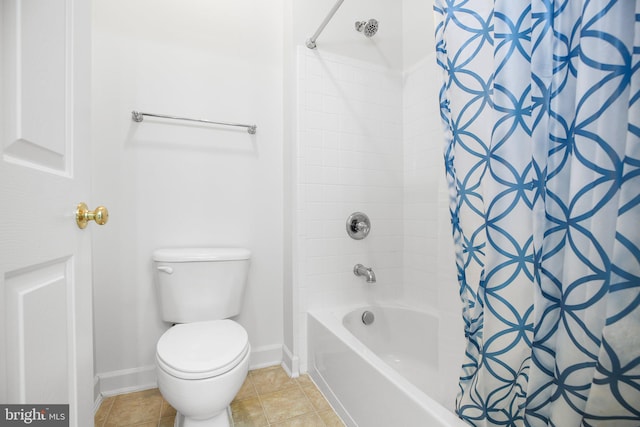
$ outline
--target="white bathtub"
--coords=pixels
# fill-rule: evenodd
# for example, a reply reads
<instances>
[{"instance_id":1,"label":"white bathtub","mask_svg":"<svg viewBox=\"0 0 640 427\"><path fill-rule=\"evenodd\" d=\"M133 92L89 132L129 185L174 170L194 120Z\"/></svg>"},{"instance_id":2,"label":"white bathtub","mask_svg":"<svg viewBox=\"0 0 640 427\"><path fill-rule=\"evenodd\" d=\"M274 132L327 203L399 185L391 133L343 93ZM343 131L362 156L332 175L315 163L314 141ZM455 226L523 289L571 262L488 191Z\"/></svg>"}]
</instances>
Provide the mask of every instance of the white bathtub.
<instances>
[{"instance_id":1,"label":"white bathtub","mask_svg":"<svg viewBox=\"0 0 640 427\"><path fill-rule=\"evenodd\" d=\"M401 426L406 427L448 427L469 426L437 401L440 378L438 374L438 319L428 313L397 307L380 307L374 306L355 309L310 312L308 318L309 374L348 426L371 427ZM362 315L365 310L372 312L376 319L369 326L362 323Z\"/></svg>"}]
</instances>

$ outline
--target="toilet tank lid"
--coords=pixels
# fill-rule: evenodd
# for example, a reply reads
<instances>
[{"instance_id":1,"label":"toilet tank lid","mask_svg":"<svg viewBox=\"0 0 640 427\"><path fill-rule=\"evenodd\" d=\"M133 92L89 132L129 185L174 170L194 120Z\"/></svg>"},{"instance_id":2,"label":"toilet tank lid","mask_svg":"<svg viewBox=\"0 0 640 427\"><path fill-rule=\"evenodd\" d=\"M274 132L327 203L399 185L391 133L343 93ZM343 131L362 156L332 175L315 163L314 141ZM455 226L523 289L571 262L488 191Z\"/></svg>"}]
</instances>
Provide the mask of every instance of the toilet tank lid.
<instances>
[{"instance_id":1,"label":"toilet tank lid","mask_svg":"<svg viewBox=\"0 0 640 427\"><path fill-rule=\"evenodd\" d=\"M249 259L251 254L249 250L244 248L165 248L155 250L152 255L153 261L170 262L187 262L210 261L219 261L242 260Z\"/></svg>"}]
</instances>

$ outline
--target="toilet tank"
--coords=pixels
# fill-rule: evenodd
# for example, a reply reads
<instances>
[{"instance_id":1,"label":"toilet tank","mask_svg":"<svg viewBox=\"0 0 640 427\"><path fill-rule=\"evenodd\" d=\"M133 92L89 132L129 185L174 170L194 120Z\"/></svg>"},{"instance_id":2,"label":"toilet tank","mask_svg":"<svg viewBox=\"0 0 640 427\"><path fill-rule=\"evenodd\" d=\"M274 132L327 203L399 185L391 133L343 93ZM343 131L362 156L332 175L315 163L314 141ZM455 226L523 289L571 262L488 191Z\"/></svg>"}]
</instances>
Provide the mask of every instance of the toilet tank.
<instances>
[{"instance_id":1,"label":"toilet tank","mask_svg":"<svg viewBox=\"0 0 640 427\"><path fill-rule=\"evenodd\" d=\"M250 259L250 251L243 248L167 248L154 251L152 256L155 282L158 290L161 317L164 321L175 323L186 323L200 321L224 319L238 315L241 309L247 278Z\"/></svg>"}]
</instances>

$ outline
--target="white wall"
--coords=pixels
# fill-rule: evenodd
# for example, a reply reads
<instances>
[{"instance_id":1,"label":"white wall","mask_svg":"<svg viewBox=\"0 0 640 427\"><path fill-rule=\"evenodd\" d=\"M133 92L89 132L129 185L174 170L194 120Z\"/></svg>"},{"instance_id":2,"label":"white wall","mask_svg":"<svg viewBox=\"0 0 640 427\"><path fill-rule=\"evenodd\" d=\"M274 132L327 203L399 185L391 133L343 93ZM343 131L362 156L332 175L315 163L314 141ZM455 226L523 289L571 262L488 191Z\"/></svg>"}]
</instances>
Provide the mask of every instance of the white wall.
<instances>
[{"instance_id":1,"label":"white wall","mask_svg":"<svg viewBox=\"0 0 640 427\"><path fill-rule=\"evenodd\" d=\"M418 64L423 62L427 56L435 52L434 33L435 29L433 17L433 0L402 0L402 38L403 70L405 73L410 71Z\"/></svg>"},{"instance_id":2,"label":"white wall","mask_svg":"<svg viewBox=\"0 0 640 427\"><path fill-rule=\"evenodd\" d=\"M239 0L233 2L137 0L94 1L93 31L93 84L94 200L110 208L110 224L94 233L95 365L102 392L111 393L152 383L155 343L168 325L160 321L151 272L151 251L166 246L246 246L253 253L245 304L238 320L249 332L253 366L280 362L282 341L282 215L283 145L282 140L283 2ZM135 110L215 120L258 124L257 134L252 136L242 130L146 118L142 124L131 122L130 111Z\"/></svg>"}]
</instances>

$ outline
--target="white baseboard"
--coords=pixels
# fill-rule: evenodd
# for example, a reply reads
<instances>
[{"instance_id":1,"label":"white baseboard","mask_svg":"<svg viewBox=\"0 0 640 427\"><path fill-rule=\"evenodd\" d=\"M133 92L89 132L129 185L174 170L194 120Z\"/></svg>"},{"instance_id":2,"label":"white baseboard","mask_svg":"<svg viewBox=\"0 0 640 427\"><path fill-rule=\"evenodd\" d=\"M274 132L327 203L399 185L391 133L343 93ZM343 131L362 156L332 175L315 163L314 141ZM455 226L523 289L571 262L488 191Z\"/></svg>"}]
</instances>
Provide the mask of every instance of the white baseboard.
<instances>
[{"instance_id":1,"label":"white baseboard","mask_svg":"<svg viewBox=\"0 0 640 427\"><path fill-rule=\"evenodd\" d=\"M157 387L157 379L155 370L155 366L145 366L137 368L128 369L97 374L94 380L94 395L95 409L97 410L102 400L102 397L135 392ZM283 360L283 348L281 344L273 345L259 347L252 349L250 356L250 369L257 369L270 366L280 365Z\"/></svg>"},{"instance_id":2,"label":"white baseboard","mask_svg":"<svg viewBox=\"0 0 640 427\"><path fill-rule=\"evenodd\" d=\"M278 344L276 345L272 345L253 348L252 349L250 357L250 369L257 369L277 365L279 365L282 361L283 356L282 351L282 345Z\"/></svg>"},{"instance_id":3,"label":"white baseboard","mask_svg":"<svg viewBox=\"0 0 640 427\"><path fill-rule=\"evenodd\" d=\"M94 399L94 414L97 412L103 400L103 397L99 389L100 383L98 376L94 376L94 385L93 389Z\"/></svg>"},{"instance_id":4,"label":"white baseboard","mask_svg":"<svg viewBox=\"0 0 640 427\"><path fill-rule=\"evenodd\" d=\"M292 354L292 353L285 344L282 347L283 356L282 361L282 366L290 377L294 378L300 376L300 365L298 356Z\"/></svg>"},{"instance_id":5,"label":"white baseboard","mask_svg":"<svg viewBox=\"0 0 640 427\"><path fill-rule=\"evenodd\" d=\"M142 367L97 374L97 387L94 387L94 392L99 391L98 395L105 396L110 396L138 391L144 390L157 387L157 380L155 370L155 366L146 366Z\"/></svg>"}]
</instances>

